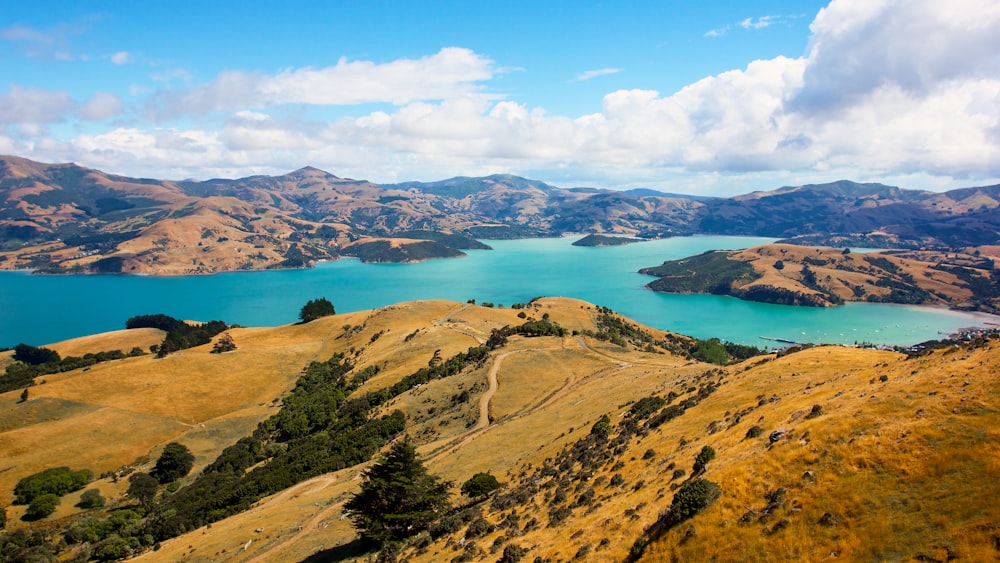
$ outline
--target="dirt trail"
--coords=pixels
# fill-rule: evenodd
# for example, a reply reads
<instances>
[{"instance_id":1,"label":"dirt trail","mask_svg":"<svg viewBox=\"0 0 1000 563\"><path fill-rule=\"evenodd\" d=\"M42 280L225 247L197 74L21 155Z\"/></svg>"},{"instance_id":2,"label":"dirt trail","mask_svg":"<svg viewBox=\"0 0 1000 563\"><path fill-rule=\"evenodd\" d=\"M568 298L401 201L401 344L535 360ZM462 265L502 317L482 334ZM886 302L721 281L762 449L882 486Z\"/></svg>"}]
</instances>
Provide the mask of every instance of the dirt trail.
<instances>
[{"instance_id":1,"label":"dirt trail","mask_svg":"<svg viewBox=\"0 0 1000 563\"><path fill-rule=\"evenodd\" d=\"M296 534L268 548L263 552L248 560L249 563L263 563L269 561L280 560L275 556L292 544L301 540L304 536L321 529L321 524L325 521L334 513L340 510L345 501L341 501L330 505L313 516L299 527ZM264 503L254 508L261 509L280 502L306 494L317 492L335 483L339 480L331 474L327 474L310 479L297 484L276 495Z\"/></svg>"}]
</instances>

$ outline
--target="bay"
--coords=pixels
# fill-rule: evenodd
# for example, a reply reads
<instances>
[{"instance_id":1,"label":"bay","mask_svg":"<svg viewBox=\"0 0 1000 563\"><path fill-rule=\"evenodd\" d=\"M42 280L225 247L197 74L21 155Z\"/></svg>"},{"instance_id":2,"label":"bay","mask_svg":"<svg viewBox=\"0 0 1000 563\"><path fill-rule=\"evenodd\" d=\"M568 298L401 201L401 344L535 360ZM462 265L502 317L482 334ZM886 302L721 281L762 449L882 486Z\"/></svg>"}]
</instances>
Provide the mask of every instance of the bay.
<instances>
[{"instance_id":1,"label":"bay","mask_svg":"<svg viewBox=\"0 0 1000 563\"><path fill-rule=\"evenodd\" d=\"M715 249L739 249L774 241L770 238L697 236L657 240L623 246L594 248L571 246L576 237L486 242L495 250L469 251L467 257L410 264L365 264L353 259L322 263L311 269L228 273L205 276L163 277L125 276L36 276L23 272L0 272L0 347L23 342L40 345L83 335L123 328L126 318L141 314L164 313L178 318L204 320L218 319L247 326L271 326L295 322L301 306L310 299L324 296L333 302L338 312L351 312L419 299L475 300L507 306L541 296L573 297L608 307L647 325L702 338L712 337L761 347L772 343L759 339L760 335L804 342L897 344L907 345L941 337L963 327L976 326L997 318L931 308L860 303L824 309L794 307L746 302L723 296L658 294L643 287L653 278L637 274L637 269Z\"/></svg>"}]
</instances>

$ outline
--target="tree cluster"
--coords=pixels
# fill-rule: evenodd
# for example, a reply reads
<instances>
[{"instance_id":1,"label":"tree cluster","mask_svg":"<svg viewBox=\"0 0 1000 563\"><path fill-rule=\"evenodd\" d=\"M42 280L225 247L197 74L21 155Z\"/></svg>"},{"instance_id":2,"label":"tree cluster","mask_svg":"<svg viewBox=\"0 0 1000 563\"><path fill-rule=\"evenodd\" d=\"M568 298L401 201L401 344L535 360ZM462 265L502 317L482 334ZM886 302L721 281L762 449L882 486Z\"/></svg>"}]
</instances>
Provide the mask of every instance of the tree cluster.
<instances>
[{"instance_id":1,"label":"tree cluster","mask_svg":"<svg viewBox=\"0 0 1000 563\"><path fill-rule=\"evenodd\" d=\"M15 504L30 504L36 497L47 494L53 494L58 497L83 488L93 477L93 472L87 469L74 471L64 466L45 470L23 478L14 486Z\"/></svg>"},{"instance_id":2,"label":"tree cluster","mask_svg":"<svg viewBox=\"0 0 1000 563\"><path fill-rule=\"evenodd\" d=\"M307 323L322 317L336 315L334 304L324 297L311 300L306 303L300 311L299 317L302 323Z\"/></svg>"}]
</instances>

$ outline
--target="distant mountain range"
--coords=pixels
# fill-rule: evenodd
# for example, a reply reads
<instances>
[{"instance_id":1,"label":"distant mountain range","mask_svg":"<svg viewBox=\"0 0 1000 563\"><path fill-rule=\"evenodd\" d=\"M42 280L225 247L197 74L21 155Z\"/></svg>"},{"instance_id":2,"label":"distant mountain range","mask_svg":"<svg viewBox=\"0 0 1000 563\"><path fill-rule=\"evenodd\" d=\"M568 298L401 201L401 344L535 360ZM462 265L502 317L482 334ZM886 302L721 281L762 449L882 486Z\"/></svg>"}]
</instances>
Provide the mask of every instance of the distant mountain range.
<instances>
[{"instance_id":1,"label":"distant mountain range","mask_svg":"<svg viewBox=\"0 0 1000 563\"><path fill-rule=\"evenodd\" d=\"M940 193L845 181L783 188L728 198L711 198L662 193L647 189L623 191L588 188L560 188L509 174L384 185L338 177L310 166L281 176L254 176L233 180L181 181L129 178L69 164L45 164L18 157L0 157L0 268L30 268L52 272L108 272L182 274L280 267L300 267L316 260L355 255L374 260L406 261L461 254L457 247L427 232L456 234L474 238L516 238L578 232L622 234L645 238L698 234L756 235L778 237L801 244L946 248L1000 244L1000 185L960 189Z\"/></svg>"}]
</instances>

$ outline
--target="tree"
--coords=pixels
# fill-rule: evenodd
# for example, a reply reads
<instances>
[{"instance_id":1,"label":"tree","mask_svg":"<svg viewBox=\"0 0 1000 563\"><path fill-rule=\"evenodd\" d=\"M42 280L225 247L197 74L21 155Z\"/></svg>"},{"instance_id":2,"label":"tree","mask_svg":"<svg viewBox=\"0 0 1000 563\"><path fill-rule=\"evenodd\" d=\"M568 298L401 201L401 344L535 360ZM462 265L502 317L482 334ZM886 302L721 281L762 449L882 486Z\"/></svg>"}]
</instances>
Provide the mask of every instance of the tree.
<instances>
[{"instance_id":1,"label":"tree","mask_svg":"<svg viewBox=\"0 0 1000 563\"><path fill-rule=\"evenodd\" d=\"M493 474L479 472L463 484L461 488L461 493L473 499L484 497L502 486Z\"/></svg>"},{"instance_id":2,"label":"tree","mask_svg":"<svg viewBox=\"0 0 1000 563\"><path fill-rule=\"evenodd\" d=\"M704 446L696 457L692 471L696 475L702 472L710 461L715 458L716 454L712 446Z\"/></svg>"},{"instance_id":3,"label":"tree","mask_svg":"<svg viewBox=\"0 0 1000 563\"><path fill-rule=\"evenodd\" d=\"M156 478L160 484L165 484L176 480L188 474L192 469L195 458L187 447L176 442L171 442L166 445L152 472L152 476Z\"/></svg>"},{"instance_id":4,"label":"tree","mask_svg":"<svg viewBox=\"0 0 1000 563\"><path fill-rule=\"evenodd\" d=\"M148 505L155 497L159 483L157 479L146 473L134 473L129 478L130 485L126 493L131 497L134 498L143 506Z\"/></svg>"},{"instance_id":5,"label":"tree","mask_svg":"<svg viewBox=\"0 0 1000 563\"><path fill-rule=\"evenodd\" d=\"M299 317L302 322L306 323L325 316L331 316L336 314L334 306L331 302L324 297L308 301L301 309Z\"/></svg>"},{"instance_id":6,"label":"tree","mask_svg":"<svg viewBox=\"0 0 1000 563\"><path fill-rule=\"evenodd\" d=\"M30 504L36 497L46 494L53 494L58 497L83 488L93 478L93 473L86 469L74 471L67 467L60 467L47 469L23 478L14 486L15 504Z\"/></svg>"},{"instance_id":7,"label":"tree","mask_svg":"<svg viewBox=\"0 0 1000 563\"><path fill-rule=\"evenodd\" d=\"M0 530L4 529L6 525L6 520L7 518L5 510L6 509L0 508Z\"/></svg>"},{"instance_id":8,"label":"tree","mask_svg":"<svg viewBox=\"0 0 1000 563\"><path fill-rule=\"evenodd\" d=\"M359 492L345 503L345 509L360 532L362 539L383 547L413 535L427 528L438 515L449 507L448 494L449 483L429 474L417 455L409 440L405 439L395 443L380 461L364 472L364 481Z\"/></svg>"},{"instance_id":9,"label":"tree","mask_svg":"<svg viewBox=\"0 0 1000 563\"><path fill-rule=\"evenodd\" d=\"M98 489L87 489L81 496L80 500L76 506L80 508L86 509L99 508L105 506L106 499L100 493Z\"/></svg>"},{"instance_id":10,"label":"tree","mask_svg":"<svg viewBox=\"0 0 1000 563\"><path fill-rule=\"evenodd\" d=\"M37 496L32 500L27 509L24 516L25 520L39 520L52 514L60 503L60 497L54 494L49 493Z\"/></svg>"},{"instance_id":11,"label":"tree","mask_svg":"<svg viewBox=\"0 0 1000 563\"><path fill-rule=\"evenodd\" d=\"M62 359L56 351L42 347L37 347L22 343L14 347L15 352L12 359L31 365L39 365L49 363L57 363Z\"/></svg>"},{"instance_id":12,"label":"tree","mask_svg":"<svg viewBox=\"0 0 1000 563\"><path fill-rule=\"evenodd\" d=\"M237 348L232 338L228 333L224 333L215 343L210 353L217 354L234 350Z\"/></svg>"},{"instance_id":13,"label":"tree","mask_svg":"<svg viewBox=\"0 0 1000 563\"><path fill-rule=\"evenodd\" d=\"M667 517L671 524L675 525L695 515L712 504L720 496L721 491L717 484L704 479L696 479L687 482L679 488L673 500Z\"/></svg>"},{"instance_id":14,"label":"tree","mask_svg":"<svg viewBox=\"0 0 1000 563\"><path fill-rule=\"evenodd\" d=\"M27 401L29 397L29 392L28 388L25 388L22 392L20 396L20 400L19 402L23 403Z\"/></svg>"}]
</instances>

